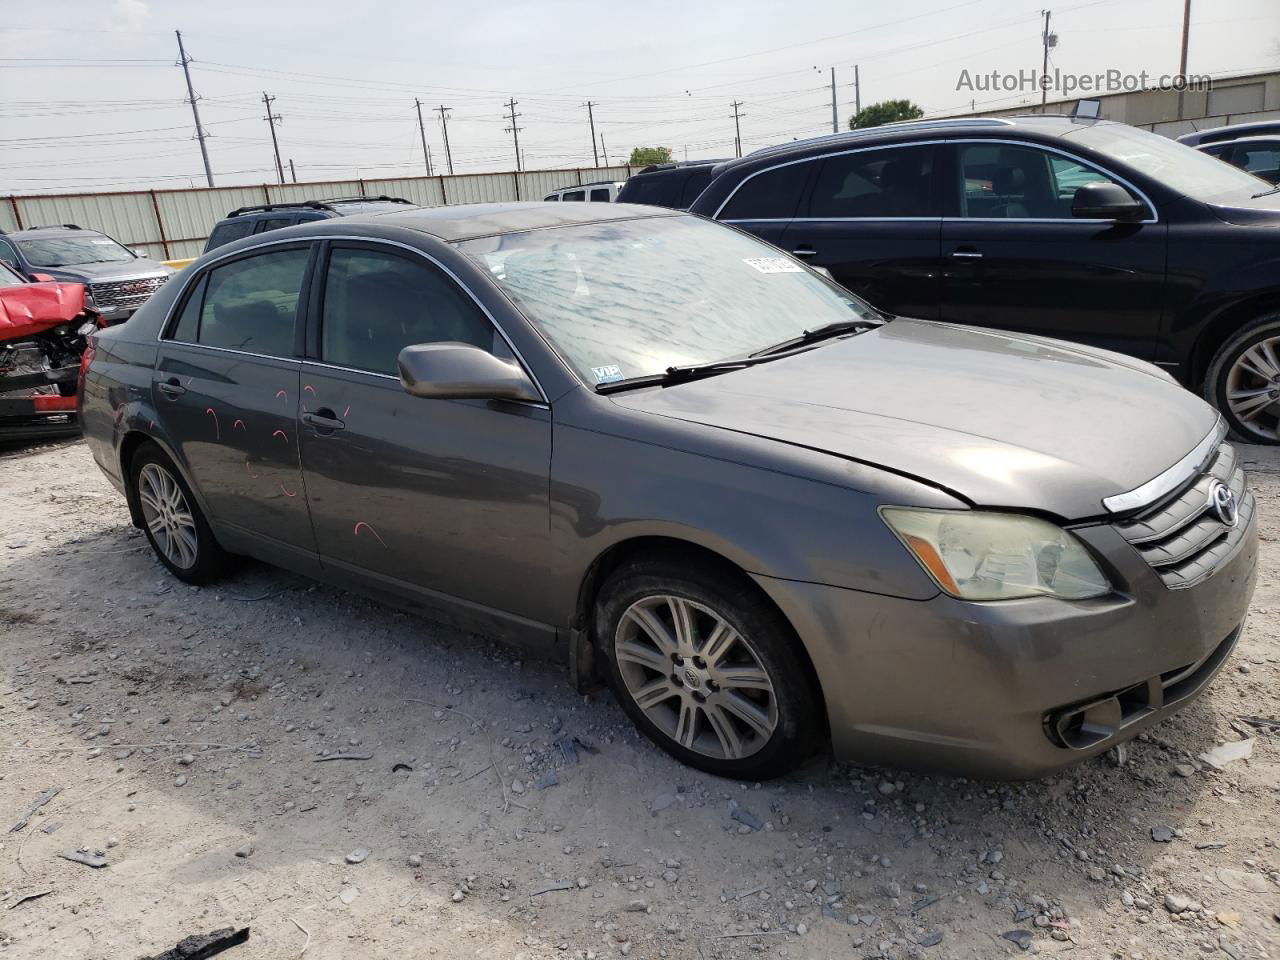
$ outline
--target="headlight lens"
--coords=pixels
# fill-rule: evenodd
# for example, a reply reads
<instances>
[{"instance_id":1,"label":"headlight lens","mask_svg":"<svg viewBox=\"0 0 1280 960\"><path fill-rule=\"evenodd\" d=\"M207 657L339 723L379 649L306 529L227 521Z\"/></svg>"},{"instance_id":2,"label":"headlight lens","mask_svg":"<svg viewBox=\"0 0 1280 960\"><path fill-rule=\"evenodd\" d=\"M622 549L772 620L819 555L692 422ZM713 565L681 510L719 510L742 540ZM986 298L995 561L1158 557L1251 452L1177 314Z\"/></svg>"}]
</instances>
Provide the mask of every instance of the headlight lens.
<instances>
[{"instance_id":1,"label":"headlight lens","mask_svg":"<svg viewBox=\"0 0 1280 960\"><path fill-rule=\"evenodd\" d=\"M1074 600L1100 596L1112 590L1107 579L1081 543L1068 532L1044 520L1012 514L976 511L915 510L903 508L882 508L882 517L945 593L967 600L996 600L1045 595Z\"/></svg>"}]
</instances>

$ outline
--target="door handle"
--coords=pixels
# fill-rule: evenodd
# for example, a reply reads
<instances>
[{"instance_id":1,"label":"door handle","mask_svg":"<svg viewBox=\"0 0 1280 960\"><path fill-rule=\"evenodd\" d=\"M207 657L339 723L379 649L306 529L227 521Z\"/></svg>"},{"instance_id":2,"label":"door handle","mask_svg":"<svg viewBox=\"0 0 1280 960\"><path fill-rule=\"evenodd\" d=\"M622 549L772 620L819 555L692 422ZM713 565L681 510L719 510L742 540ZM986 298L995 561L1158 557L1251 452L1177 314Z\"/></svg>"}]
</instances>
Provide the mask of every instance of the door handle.
<instances>
[{"instance_id":1,"label":"door handle","mask_svg":"<svg viewBox=\"0 0 1280 960\"><path fill-rule=\"evenodd\" d=\"M958 248L952 252L951 256L957 258L964 258L975 259L982 258L983 254L974 248L967 246Z\"/></svg>"},{"instance_id":2,"label":"door handle","mask_svg":"<svg viewBox=\"0 0 1280 960\"><path fill-rule=\"evenodd\" d=\"M176 378L170 378L169 380L159 383L158 387L160 391L171 399L175 399L185 394L186 390Z\"/></svg>"},{"instance_id":3,"label":"door handle","mask_svg":"<svg viewBox=\"0 0 1280 960\"><path fill-rule=\"evenodd\" d=\"M805 258L812 257L817 255L817 251L811 247L806 245L795 249L791 252L795 256Z\"/></svg>"},{"instance_id":4,"label":"door handle","mask_svg":"<svg viewBox=\"0 0 1280 960\"><path fill-rule=\"evenodd\" d=\"M341 430L345 428L345 422L339 419L333 411L326 408L322 408L315 412L305 412L301 415L303 421L322 432Z\"/></svg>"}]
</instances>

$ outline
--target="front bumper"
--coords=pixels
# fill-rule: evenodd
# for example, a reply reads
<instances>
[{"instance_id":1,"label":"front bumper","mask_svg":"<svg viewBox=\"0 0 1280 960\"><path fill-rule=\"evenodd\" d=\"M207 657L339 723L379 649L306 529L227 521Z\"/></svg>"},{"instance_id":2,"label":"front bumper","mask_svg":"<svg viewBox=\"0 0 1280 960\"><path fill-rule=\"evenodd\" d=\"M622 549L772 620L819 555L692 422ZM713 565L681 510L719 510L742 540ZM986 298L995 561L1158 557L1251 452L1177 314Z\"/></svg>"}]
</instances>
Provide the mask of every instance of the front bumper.
<instances>
[{"instance_id":1,"label":"front bumper","mask_svg":"<svg viewBox=\"0 0 1280 960\"><path fill-rule=\"evenodd\" d=\"M1118 592L1095 600L1068 602L1045 597L977 604L940 595L923 602L755 575L755 579L788 616L810 655L824 696L835 754L839 759L1000 779L1025 779L1053 773L1127 739L1193 701L1223 665L1242 630L1257 573L1256 510L1235 549L1207 579L1190 588L1171 590L1115 530L1104 525L1074 531L1105 561Z\"/></svg>"}]
</instances>

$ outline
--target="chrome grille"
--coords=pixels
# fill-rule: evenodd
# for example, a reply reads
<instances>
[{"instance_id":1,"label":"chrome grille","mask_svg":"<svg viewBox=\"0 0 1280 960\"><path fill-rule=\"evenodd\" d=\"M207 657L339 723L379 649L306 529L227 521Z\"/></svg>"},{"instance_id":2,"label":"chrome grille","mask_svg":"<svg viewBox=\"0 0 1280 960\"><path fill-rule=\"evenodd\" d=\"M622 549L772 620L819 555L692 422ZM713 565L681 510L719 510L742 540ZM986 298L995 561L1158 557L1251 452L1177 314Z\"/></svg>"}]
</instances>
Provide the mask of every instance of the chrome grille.
<instances>
[{"instance_id":1,"label":"chrome grille","mask_svg":"<svg viewBox=\"0 0 1280 960\"><path fill-rule=\"evenodd\" d=\"M1230 556L1248 529L1255 506L1254 498L1247 488L1243 469L1238 465L1235 450L1224 442L1206 468L1170 497L1132 519L1115 524L1115 528L1148 562L1169 588L1176 589L1190 587L1210 576L1221 562ZM1210 496L1215 480L1226 484L1235 496L1238 516L1234 527L1226 524L1212 507Z\"/></svg>"},{"instance_id":2,"label":"chrome grille","mask_svg":"<svg viewBox=\"0 0 1280 960\"><path fill-rule=\"evenodd\" d=\"M101 307L116 308L120 307L135 308L143 304L167 279L167 275L100 282L91 284L91 291L95 304Z\"/></svg>"}]
</instances>

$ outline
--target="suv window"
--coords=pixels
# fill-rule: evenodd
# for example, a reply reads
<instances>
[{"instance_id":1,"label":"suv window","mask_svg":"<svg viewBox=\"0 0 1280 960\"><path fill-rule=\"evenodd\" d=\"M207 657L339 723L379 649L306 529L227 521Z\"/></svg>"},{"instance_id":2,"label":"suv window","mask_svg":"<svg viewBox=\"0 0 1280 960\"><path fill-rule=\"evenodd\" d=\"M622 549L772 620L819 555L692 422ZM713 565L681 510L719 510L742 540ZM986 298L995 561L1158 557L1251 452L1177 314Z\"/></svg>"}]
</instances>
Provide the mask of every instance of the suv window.
<instances>
[{"instance_id":1,"label":"suv window","mask_svg":"<svg viewBox=\"0 0 1280 960\"><path fill-rule=\"evenodd\" d=\"M495 328L477 305L443 272L424 261L364 248L334 247L330 256L325 284L321 328L321 359L335 365L385 374L397 375L399 351L407 345L435 342L464 342L494 352Z\"/></svg>"},{"instance_id":2,"label":"suv window","mask_svg":"<svg viewBox=\"0 0 1280 960\"><path fill-rule=\"evenodd\" d=\"M808 216L812 218L876 218L940 216L935 180L935 150L932 146L922 145L862 151L830 156L822 160L810 200Z\"/></svg>"},{"instance_id":3,"label":"suv window","mask_svg":"<svg viewBox=\"0 0 1280 960\"><path fill-rule=\"evenodd\" d=\"M19 262L15 248L6 240L0 239L0 260L16 268Z\"/></svg>"},{"instance_id":4,"label":"suv window","mask_svg":"<svg viewBox=\"0 0 1280 960\"><path fill-rule=\"evenodd\" d=\"M609 202L610 196L608 188L597 188L590 191L590 201L595 202Z\"/></svg>"},{"instance_id":5,"label":"suv window","mask_svg":"<svg viewBox=\"0 0 1280 960\"><path fill-rule=\"evenodd\" d=\"M296 222L294 216L288 216L284 217L279 217L265 218L259 221L259 226L256 232L262 233L292 225Z\"/></svg>"},{"instance_id":6,"label":"suv window","mask_svg":"<svg viewBox=\"0 0 1280 960\"><path fill-rule=\"evenodd\" d=\"M813 161L793 163L757 174L742 182L718 218L724 220L790 219L795 216L800 197L813 166Z\"/></svg>"},{"instance_id":7,"label":"suv window","mask_svg":"<svg viewBox=\"0 0 1280 960\"><path fill-rule=\"evenodd\" d=\"M549 195L544 198L544 201L548 201L553 202L561 200L559 194L554 193Z\"/></svg>"},{"instance_id":8,"label":"suv window","mask_svg":"<svg viewBox=\"0 0 1280 960\"><path fill-rule=\"evenodd\" d=\"M578 191L565 192L562 196L562 201L585 201L585 191L577 190Z\"/></svg>"},{"instance_id":9,"label":"suv window","mask_svg":"<svg viewBox=\"0 0 1280 960\"><path fill-rule=\"evenodd\" d=\"M688 209L711 180L712 167L708 166L695 167L690 170L685 179L679 201L680 209Z\"/></svg>"},{"instance_id":10,"label":"suv window","mask_svg":"<svg viewBox=\"0 0 1280 960\"><path fill-rule=\"evenodd\" d=\"M1001 144L961 144L958 149L960 184L960 216L970 218L1039 219L1071 219L1074 193L1087 182L1115 182L1111 177L1066 157L1031 147Z\"/></svg>"},{"instance_id":11,"label":"suv window","mask_svg":"<svg viewBox=\"0 0 1280 960\"><path fill-rule=\"evenodd\" d=\"M664 171L645 174L638 174L627 181L619 197L620 202L660 206L670 208L676 206L680 181L675 171Z\"/></svg>"},{"instance_id":12,"label":"suv window","mask_svg":"<svg viewBox=\"0 0 1280 960\"><path fill-rule=\"evenodd\" d=\"M1236 143L1230 159L1233 164L1253 174L1276 183L1280 169L1280 141L1269 141L1261 143L1250 143L1240 142Z\"/></svg>"},{"instance_id":13,"label":"suv window","mask_svg":"<svg viewBox=\"0 0 1280 960\"><path fill-rule=\"evenodd\" d=\"M254 225L253 219L236 218L222 222L215 226L208 239L206 246L206 252L220 246L249 235Z\"/></svg>"},{"instance_id":14,"label":"suv window","mask_svg":"<svg viewBox=\"0 0 1280 960\"><path fill-rule=\"evenodd\" d=\"M202 282L202 296L195 342L205 345L232 349L269 356L286 357L293 353L296 314L309 253L309 249L297 248L255 255L212 269ZM185 310L178 327L181 331L187 324Z\"/></svg>"}]
</instances>

